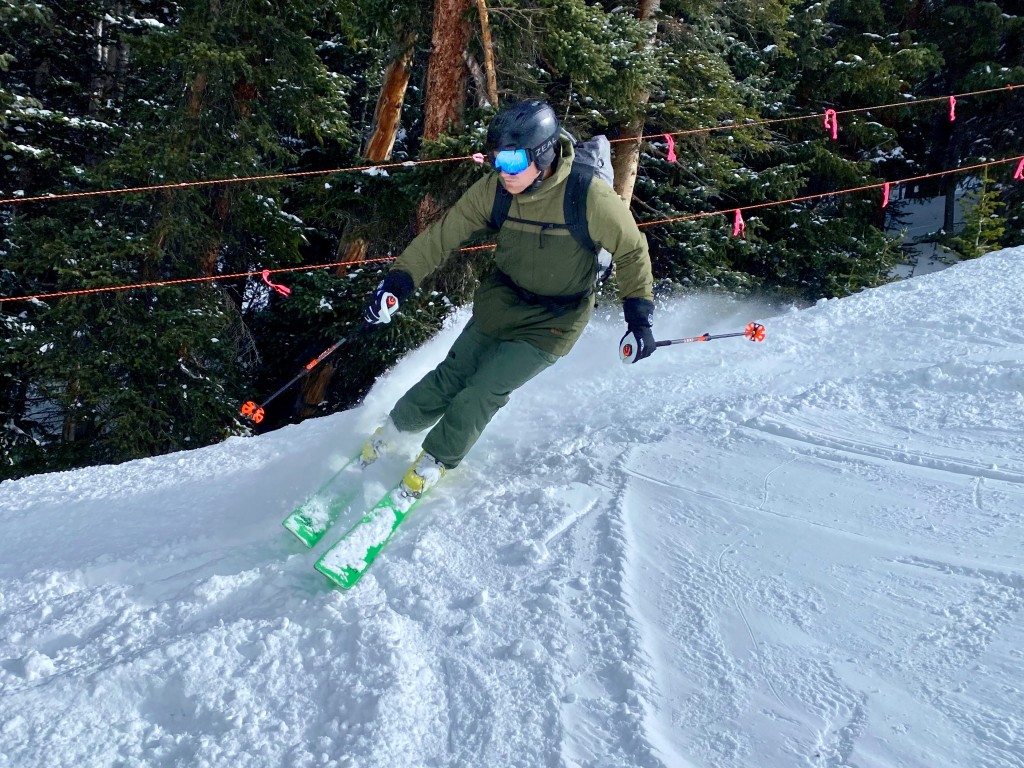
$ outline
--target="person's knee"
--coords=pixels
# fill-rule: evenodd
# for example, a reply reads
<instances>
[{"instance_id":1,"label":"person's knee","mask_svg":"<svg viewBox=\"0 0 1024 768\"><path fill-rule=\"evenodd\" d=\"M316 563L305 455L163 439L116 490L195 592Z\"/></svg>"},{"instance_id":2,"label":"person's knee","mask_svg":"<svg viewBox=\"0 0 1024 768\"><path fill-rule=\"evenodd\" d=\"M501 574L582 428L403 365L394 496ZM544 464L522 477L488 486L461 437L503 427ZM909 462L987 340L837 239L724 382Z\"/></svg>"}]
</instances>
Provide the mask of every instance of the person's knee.
<instances>
[{"instance_id":1,"label":"person's knee","mask_svg":"<svg viewBox=\"0 0 1024 768\"><path fill-rule=\"evenodd\" d=\"M486 386L476 385L471 385L462 390L453 401L446 414L458 417L466 418L473 421L486 423L494 414L498 410L506 405L510 399L511 392L494 389Z\"/></svg>"}]
</instances>

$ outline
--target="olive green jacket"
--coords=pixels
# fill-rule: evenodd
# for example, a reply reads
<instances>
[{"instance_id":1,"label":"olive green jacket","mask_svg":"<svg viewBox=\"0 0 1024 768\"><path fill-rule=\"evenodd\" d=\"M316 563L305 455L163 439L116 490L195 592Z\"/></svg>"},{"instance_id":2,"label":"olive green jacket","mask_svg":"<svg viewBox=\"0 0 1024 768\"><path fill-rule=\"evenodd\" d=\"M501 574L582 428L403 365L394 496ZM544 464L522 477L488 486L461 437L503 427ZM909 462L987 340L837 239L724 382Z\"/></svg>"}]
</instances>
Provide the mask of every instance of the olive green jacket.
<instances>
[{"instance_id":1,"label":"olive green jacket","mask_svg":"<svg viewBox=\"0 0 1024 768\"><path fill-rule=\"evenodd\" d=\"M552 175L535 190L513 196L508 218L498 233L493 263L523 290L543 296L576 296L593 288L595 280L595 256L580 246L566 228L554 229L513 221L514 218L564 225L563 199L574 151L570 140L561 138L561 156ZM589 321L595 305L594 296L588 296L566 312L557 314L526 300L493 273L483 278L474 298L473 317L482 333L504 340L524 340L549 353L561 356L568 353ZM586 210L591 239L613 255L620 297L652 299L652 273L646 238L639 230L627 206L605 182L595 176L589 188ZM472 235L488 227L500 174L492 171L473 185L443 217L416 237L398 258L393 268L407 272L417 286Z\"/></svg>"}]
</instances>

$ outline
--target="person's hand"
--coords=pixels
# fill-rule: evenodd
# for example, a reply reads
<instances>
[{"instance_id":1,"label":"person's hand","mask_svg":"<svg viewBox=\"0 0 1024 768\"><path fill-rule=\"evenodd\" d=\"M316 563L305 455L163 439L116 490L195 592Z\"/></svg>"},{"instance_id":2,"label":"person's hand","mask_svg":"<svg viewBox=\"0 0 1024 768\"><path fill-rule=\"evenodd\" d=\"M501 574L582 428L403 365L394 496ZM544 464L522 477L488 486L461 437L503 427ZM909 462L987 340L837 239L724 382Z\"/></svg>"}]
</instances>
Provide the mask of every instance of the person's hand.
<instances>
[{"instance_id":1,"label":"person's hand","mask_svg":"<svg viewBox=\"0 0 1024 768\"><path fill-rule=\"evenodd\" d=\"M401 304L412 292L414 288L413 280L409 274L401 270L391 270L377 288L362 315L367 326L372 326L390 323L392 317L398 310Z\"/></svg>"},{"instance_id":2,"label":"person's hand","mask_svg":"<svg viewBox=\"0 0 1024 768\"><path fill-rule=\"evenodd\" d=\"M628 330L621 340L619 349L620 359L623 363L634 363L652 355L657 348L656 343L652 330L654 305L650 300L635 298L629 298L624 301L624 313Z\"/></svg>"}]
</instances>

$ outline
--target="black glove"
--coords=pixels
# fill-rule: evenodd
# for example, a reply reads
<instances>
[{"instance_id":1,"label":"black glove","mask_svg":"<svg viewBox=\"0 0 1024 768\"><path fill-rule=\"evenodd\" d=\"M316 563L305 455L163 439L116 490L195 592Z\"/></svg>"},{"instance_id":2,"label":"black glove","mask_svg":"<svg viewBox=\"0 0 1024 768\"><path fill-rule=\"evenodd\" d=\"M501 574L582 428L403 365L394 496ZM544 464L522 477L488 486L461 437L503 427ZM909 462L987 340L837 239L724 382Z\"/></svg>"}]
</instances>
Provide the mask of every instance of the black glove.
<instances>
[{"instance_id":1,"label":"black glove","mask_svg":"<svg viewBox=\"0 0 1024 768\"><path fill-rule=\"evenodd\" d=\"M366 326L390 323L392 317L398 310L400 305L414 290L413 278L405 271L396 269L389 272L377 288L365 310L363 315Z\"/></svg>"},{"instance_id":2,"label":"black glove","mask_svg":"<svg viewBox=\"0 0 1024 768\"><path fill-rule=\"evenodd\" d=\"M654 303L648 300L639 298L629 298L624 301L624 314L628 330L620 342L620 358L623 363L634 363L652 355L657 347L651 328L653 321Z\"/></svg>"}]
</instances>

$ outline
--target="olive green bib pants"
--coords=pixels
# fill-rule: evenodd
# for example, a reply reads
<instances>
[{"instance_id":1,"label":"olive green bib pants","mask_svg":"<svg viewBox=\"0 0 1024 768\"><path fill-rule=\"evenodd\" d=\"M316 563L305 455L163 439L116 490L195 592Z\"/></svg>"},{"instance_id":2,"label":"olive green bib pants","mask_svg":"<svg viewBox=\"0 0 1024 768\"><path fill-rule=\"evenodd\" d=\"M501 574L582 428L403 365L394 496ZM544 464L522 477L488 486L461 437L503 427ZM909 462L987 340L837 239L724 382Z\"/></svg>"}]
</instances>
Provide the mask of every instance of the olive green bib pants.
<instances>
[{"instance_id":1,"label":"olive green bib pants","mask_svg":"<svg viewBox=\"0 0 1024 768\"><path fill-rule=\"evenodd\" d=\"M558 360L556 355L543 351L526 341L505 341L486 335L477 329L475 321L471 321L456 340L444 361L409 390L396 404L390 417L399 431L418 432L434 425L423 442L423 449L450 469L458 465L469 451L496 412L508 402L513 391Z\"/></svg>"}]
</instances>

